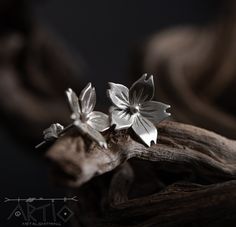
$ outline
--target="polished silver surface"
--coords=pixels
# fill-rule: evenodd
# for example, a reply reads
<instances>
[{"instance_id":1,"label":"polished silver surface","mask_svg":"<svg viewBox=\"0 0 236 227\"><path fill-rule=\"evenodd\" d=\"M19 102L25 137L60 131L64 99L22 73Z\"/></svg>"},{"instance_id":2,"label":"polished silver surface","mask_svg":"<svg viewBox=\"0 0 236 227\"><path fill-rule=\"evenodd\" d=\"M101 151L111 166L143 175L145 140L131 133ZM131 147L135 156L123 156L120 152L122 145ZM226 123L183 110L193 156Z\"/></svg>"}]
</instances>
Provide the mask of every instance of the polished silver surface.
<instances>
[{"instance_id":1,"label":"polished silver surface","mask_svg":"<svg viewBox=\"0 0 236 227\"><path fill-rule=\"evenodd\" d=\"M148 78L147 74L145 74L132 85L130 89L121 84L109 83L110 87L107 91L108 96L111 100L114 105L110 108L111 124L114 125L116 130L126 129L131 127L135 133L147 146L151 146L152 141L156 143L158 134L157 130L158 129L154 126L172 114L165 112L171 106L160 102L152 101L154 94L154 84L153 75Z\"/></svg>"},{"instance_id":2,"label":"polished silver surface","mask_svg":"<svg viewBox=\"0 0 236 227\"><path fill-rule=\"evenodd\" d=\"M81 134L85 135L96 142L102 147L107 148L107 144L104 138L100 132L102 132L109 128L110 126L109 116L101 112L97 111L93 111L96 103L96 95L95 88L89 83L80 93L79 98L73 90L69 88L66 93L70 107L72 111L71 118L73 121L73 123L64 128L59 123L53 124L47 129L43 131L44 137L44 141L37 145L36 148L38 148L46 143L46 141L51 141L57 139L61 135L65 133L68 129L74 126L79 130Z\"/></svg>"},{"instance_id":3,"label":"polished silver surface","mask_svg":"<svg viewBox=\"0 0 236 227\"><path fill-rule=\"evenodd\" d=\"M82 121L78 119L74 121L74 124L80 132L82 134L86 135L91 139L97 142L99 145L100 146L106 149L107 149L107 144L105 139L99 131L98 131L89 124L85 122L82 122Z\"/></svg>"},{"instance_id":4,"label":"polished silver surface","mask_svg":"<svg viewBox=\"0 0 236 227\"><path fill-rule=\"evenodd\" d=\"M95 111L93 111L96 103L96 97L95 88L93 88L90 82L82 91L80 94L79 99L77 96L73 91L72 89L67 89L66 93L72 112L71 118L74 120L74 124L82 134L84 134L88 136L93 140L97 142L100 146L107 148L107 146L106 142L104 138L101 134L100 132L102 132L106 130L110 127L109 119L108 115L105 114L101 112Z\"/></svg>"},{"instance_id":5,"label":"polished silver surface","mask_svg":"<svg viewBox=\"0 0 236 227\"><path fill-rule=\"evenodd\" d=\"M107 144L104 138L100 132L107 130L111 125L115 125L115 130L127 129L131 127L135 133L147 146L151 146L152 142L156 143L158 134L156 125L163 120L171 115L171 114L165 111L171 106L160 102L152 101L154 94L154 84L153 75L148 78L147 74L145 74L132 85L130 89L121 84L109 83L110 87L107 91L108 96L114 105L110 109L110 120L109 116L101 112L93 111L96 103L96 94L95 89L90 83L83 89L78 97L72 89L68 89L66 93L70 107L72 111L71 118L74 122L72 124L64 128L59 123L53 124L43 132L44 136L44 141L35 147L39 147L48 141L54 140L64 133L71 127L76 126L80 133L86 135L103 147L107 148Z\"/></svg>"}]
</instances>

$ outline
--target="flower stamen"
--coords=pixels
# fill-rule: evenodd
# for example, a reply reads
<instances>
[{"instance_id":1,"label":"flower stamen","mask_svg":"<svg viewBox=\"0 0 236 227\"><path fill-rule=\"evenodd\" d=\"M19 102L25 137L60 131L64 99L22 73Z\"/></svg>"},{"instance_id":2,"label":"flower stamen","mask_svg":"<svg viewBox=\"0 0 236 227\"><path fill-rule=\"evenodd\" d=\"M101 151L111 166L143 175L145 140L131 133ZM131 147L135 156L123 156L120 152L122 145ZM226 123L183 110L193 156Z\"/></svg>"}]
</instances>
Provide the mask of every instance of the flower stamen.
<instances>
[{"instance_id":1,"label":"flower stamen","mask_svg":"<svg viewBox=\"0 0 236 227\"><path fill-rule=\"evenodd\" d=\"M138 106L137 104L135 105L130 106L130 108L129 109L132 114L135 114L139 112L140 110L139 104Z\"/></svg>"}]
</instances>

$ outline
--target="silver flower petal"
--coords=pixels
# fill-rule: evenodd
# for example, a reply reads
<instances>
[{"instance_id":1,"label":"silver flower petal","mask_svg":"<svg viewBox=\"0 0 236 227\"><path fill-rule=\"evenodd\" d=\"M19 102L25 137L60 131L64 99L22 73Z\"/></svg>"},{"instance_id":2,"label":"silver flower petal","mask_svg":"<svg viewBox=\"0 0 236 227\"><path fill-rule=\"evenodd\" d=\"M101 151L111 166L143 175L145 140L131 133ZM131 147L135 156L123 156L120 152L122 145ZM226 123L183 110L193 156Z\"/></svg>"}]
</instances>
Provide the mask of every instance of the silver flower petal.
<instances>
[{"instance_id":1,"label":"silver flower petal","mask_svg":"<svg viewBox=\"0 0 236 227\"><path fill-rule=\"evenodd\" d=\"M117 130L132 127L133 130L142 141L148 146L150 146L152 141L156 143L158 133L156 128L154 124L157 124L161 121L171 115L165 111L171 106L159 102L151 101L154 95L154 84L153 75L148 78L147 74L145 74L132 85L129 91L125 86L116 84L110 83L111 88L108 92L109 99L111 99L115 106L110 109L111 124L116 126L115 129Z\"/></svg>"},{"instance_id":2,"label":"silver flower petal","mask_svg":"<svg viewBox=\"0 0 236 227\"><path fill-rule=\"evenodd\" d=\"M126 129L130 127L133 124L134 120L134 115L129 114L126 110L119 109L114 107L112 107L110 108L111 120L111 125L115 125L115 129L117 130Z\"/></svg>"},{"instance_id":3,"label":"silver flower petal","mask_svg":"<svg viewBox=\"0 0 236 227\"><path fill-rule=\"evenodd\" d=\"M95 111L91 112L88 116L87 125L88 123L91 127L100 132L102 132L106 130L110 127L109 116L101 112L97 111Z\"/></svg>"},{"instance_id":4,"label":"silver flower petal","mask_svg":"<svg viewBox=\"0 0 236 227\"><path fill-rule=\"evenodd\" d=\"M170 108L170 105L165 104L160 102L153 101L149 101L144 103L140 106L140 114L144 117L145 117L150 120L153 124L157 124L161 122L163 120L171 115L171 114L165 111L169 108Z\"/></svg>"},{"instance_id":5,"label":"silver flower petal","mask_svg":"<svg viewBox=\"0 0 236 227\"><path fill-rule=\"evenodd\" d=\"M64 128L58 124L54 124L44 131L44 141L37 145L36 149L46 143L47 140L52 140L57 138L63 133L73 126L77 127L81 134L86 135L90 138L95 141L101 146L107 148L107 144L102 134L98 131L104 131L109 128L109 117L105 114L101 112L93 111L96 101L96 96L95 89L90 83L81 91L79 99L76 94L72 89L67 89L66 93L70 107L72 111L71 118L74 120L73 123Z\"/></svg>"},{"instance_id":6,"label":"silver flower petal","mask_svg":"<svg viewBox=\"0 0 236 227\"><path fill-rule=\"evenodd\" d=\"M110 84L110 89L107 90L108 94L108 96L116 107L123 109L123 108L127 108L129 105L129 89L123 85L121 84L111 83L110 81L109 86Z\"/></svg>"},{"instance_id":7,"label":"silver flower petal","mask_svg":"<svg viewBox=\"0 0 236 227\"><path fill-rule=\"evenodd\" d=\"M157 140L157 135L158 133L156 128L153 124L153 123L149 121L149 120L145 118L140 115L137 115L135 118L134 122L132 126L132 128L137 136L148 146L149 146L150 148L152 140L155 144Z\"/></svg>"},{"instance_id":8,"label":"silver flower petal","mask_svg":"<svg viewBox=\"0 0 236 227\"><path fill-rule=\"evenodd\" d=\"M132 105L141 104L152 99L154 95L154 83L153 76L150 76L147 80L147 74L144 74L143 76L132 85L129 91L130 103Z\"/></svg>"},{"instance_id":9,"label":"silver flower petal","mask_svg":"<svg viewBox=\"0 0 236 227\"><path fill-rule=\"evenodd\" d=\"M100 146L105 148L106 150L107 148L107 144L105 138L101 135L102 134L91 127L91 126L86 123L81 122L80 120L76 120L74 123L74 124L78 129L81 133L82 134L86 135L92 140L93 140L99 144Z\"/></svg>"},{"instance_id":10,"label":"silver flower petal","mask_svg":"<svg viewBox=\"0 0 236 227\"><path fill-rule=\"evenodd\" d=\"M71 117L72 119L79 118L81 113L80 107L79 105L79 101L77 96L74 91L70 88L66 91L66 93L70 107L73 113Z\"/></svg>"},{"instance_id":11,"label":"silver flower petal","mask_svg":"<svg viewBox=\"0 0 236 227\"><path fill-rule=\"evenodd\" d=\"M88 83L86 87L82 90L80 94L79 99L81 110L82 113L84 114L88 114L92 112L95 106L96 102L96 96L95 89L96 88L92 87L91 83Z\"/></svg>"}]
</instances>

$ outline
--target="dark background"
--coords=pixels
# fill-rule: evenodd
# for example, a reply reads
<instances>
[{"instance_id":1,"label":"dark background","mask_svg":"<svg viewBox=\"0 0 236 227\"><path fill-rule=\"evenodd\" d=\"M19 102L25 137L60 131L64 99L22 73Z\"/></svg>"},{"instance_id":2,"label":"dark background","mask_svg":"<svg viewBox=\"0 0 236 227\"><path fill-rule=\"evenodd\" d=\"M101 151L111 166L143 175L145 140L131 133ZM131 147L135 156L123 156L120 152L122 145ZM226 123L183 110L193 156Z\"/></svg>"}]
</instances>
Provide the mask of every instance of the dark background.
<instances>
[{"instance_id":1,"label":"dark background","mask_svg":"<svg viewBox=\"0 0 236 227\"><path fill-rule=\"evenodd\" d=\"M32 13L40 25L45 27L66 45L76 58L83 59L86 66L84 73L84 81L91 81L96 87L98 95L98 104L102 104L105 91L107 85L107 81L111 81L129 84L128 74L132 60L135 48L140 48L146 40L154 34L169 27L190 25L203 26L209 23L215 19L220 10L220 1L212 0L178 0L167 0L163 1L159 0L123 0L115 1L103 0L99 1L59 0L53 0L45 1L32 1ZM1 188L1 201L6 197L49 197L64 196L66 189L54 187L49 181L49 166L39 155L35 155L38 151L33 148L29 149L23 146L19 145L16 141L5 128L1 127L0 132ZM7 204L1 203L1 208L8 211ZM22 128L22 134L24 134L24 128Z\"/></svg>"},{"instance_id":2,"label":"dark background","mask_svg":"<svg viewBox=\"0 0 236 227\"><path fill-rule=\"evenodd\" d=\"M97 92L103 94L107 86L105 81L115 80L121 82L126 79L127 74L132 55L132 50L138 46L142 45L146 39L157 32L170 27L179 25L179 26L196 24L197 25L203 25L209 23L219 11L220 5L220 1L214 0L199 1L195 0L180 0L176 1L172 0L167 0L163 1L157 0L151 0L147 1L141 0L128 0L111 1L107 0L97 1L93 1L89 0L85 1L73 0L70 1L60 0L44 1L40 4L35 4L33 8L40 22L44 24L48 29L58 35L75 54L79 54L88 66L86 80L96 83Z\"/></svg>"}]
</instances>

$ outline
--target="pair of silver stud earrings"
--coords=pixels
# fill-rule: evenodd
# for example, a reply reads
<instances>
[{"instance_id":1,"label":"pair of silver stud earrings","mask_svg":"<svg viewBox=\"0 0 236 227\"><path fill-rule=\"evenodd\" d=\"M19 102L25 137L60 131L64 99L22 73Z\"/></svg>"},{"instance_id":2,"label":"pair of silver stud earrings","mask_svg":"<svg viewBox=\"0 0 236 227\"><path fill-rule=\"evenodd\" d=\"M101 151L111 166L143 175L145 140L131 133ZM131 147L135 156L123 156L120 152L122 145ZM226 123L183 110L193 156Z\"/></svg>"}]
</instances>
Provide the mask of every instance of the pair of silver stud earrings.
<instances>
[{"instance_id":1,"label":"pair of silver stud earrings","mask_svg":"<svg viewBox=\"0 0 236 227\"><path fill-rule=\"evenodd\" d=\"M131 128L139 139L150 148L152 142L156 143L158 134L156 125L163 120L171 115L171 114L165 111L171 106L160 102L152 101L155 88L152 74L148 79L148 74L144 74L140 79L133 83L130 89L123 85L110 82L109 84L110 88L107 90L107 94L113 105L109 110L109 115L94 110L96 102L96 94L95 89L90 83L83 89L78 97L72 89L68 89L66 93L70 107L72 111L71 118L74 121L66 127L64 127L58 123L53 124L43 132L44 137L44 141L37 145L36 148L40 147L48 141L54 140L58 138L71 128L76 127L82 135L86 135L92 140L99 144L102 148L107 148L107 144L105 139L101 133L105 131L114 125L114 130L119 130Z\"/></svg>"}]
</instances>

